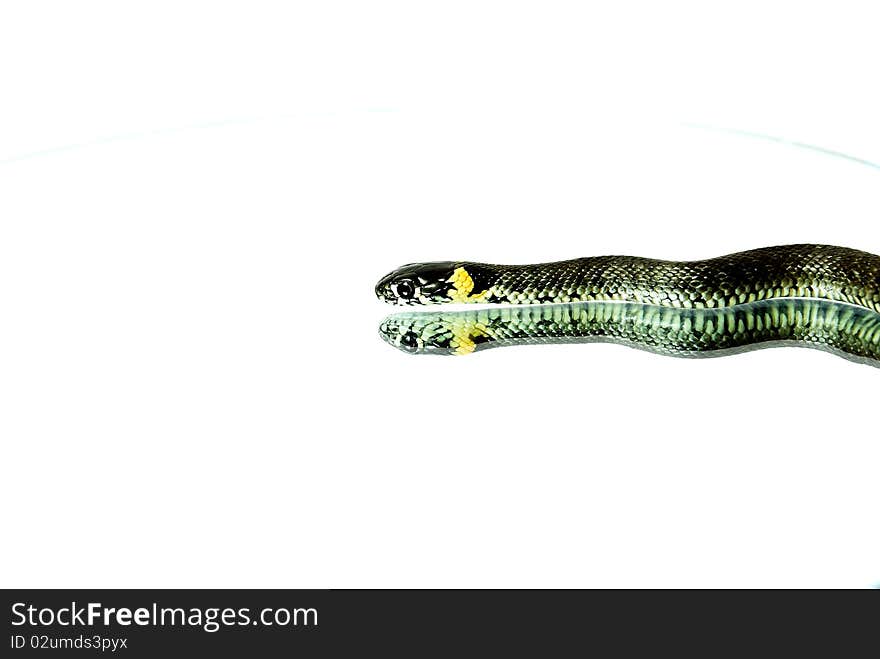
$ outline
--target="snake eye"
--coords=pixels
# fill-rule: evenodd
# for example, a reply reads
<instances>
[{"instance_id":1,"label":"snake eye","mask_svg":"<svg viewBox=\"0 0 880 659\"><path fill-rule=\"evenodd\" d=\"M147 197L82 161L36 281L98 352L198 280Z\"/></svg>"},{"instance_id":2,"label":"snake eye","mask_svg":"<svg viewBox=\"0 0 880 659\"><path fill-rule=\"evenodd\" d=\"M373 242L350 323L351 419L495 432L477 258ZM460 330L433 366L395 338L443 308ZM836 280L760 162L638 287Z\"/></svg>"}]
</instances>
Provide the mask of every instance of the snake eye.
<instances>
[{"instance_id":1,"label":"snake eye","mask_svg":"<svg viewBox=\"0 0 880 659\"><path fill-rule=\"evenodd\" d=\"M396 292L398 296L404 299L410 299L414 296L415 292L415 288L412 282L408 280L402 280L396 284Z\"/></svg>"},{"instance_id":2,"label":"snake eye","mask_svg":"<svg viewBox=\"0 0 880 659\"><path fill-rule=\"evenodd\" d=\"M418 336L414 332L408 331L400 337L400 346L408 352L416 352L418 349Z\"/></svg>"}]
</instances>

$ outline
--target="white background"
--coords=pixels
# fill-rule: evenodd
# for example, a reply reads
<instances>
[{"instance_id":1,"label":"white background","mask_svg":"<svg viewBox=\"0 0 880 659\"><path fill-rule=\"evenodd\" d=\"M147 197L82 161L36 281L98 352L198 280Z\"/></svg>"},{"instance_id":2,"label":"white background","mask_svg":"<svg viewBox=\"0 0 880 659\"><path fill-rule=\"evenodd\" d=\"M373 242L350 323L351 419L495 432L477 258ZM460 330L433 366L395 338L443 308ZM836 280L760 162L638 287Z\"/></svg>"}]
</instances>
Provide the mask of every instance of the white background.
<instances>
[{"instance_id":1,"label":"white background","mask_svg":"<svg viewBox=\"0 0 880 659\"><path fill-rule=\"evenodd\" d=\"M693 123L766 133L880 162L879 18L876 3L467 3L6 3L0 11L0 545L0 584L19 587L810 586L872 587L880 582L879 371L819 352L783 348L706 361L677 360L610 345L509 348L456 359L409 357L386 346L375 331L388 309L372 296L375 280L401 263L435 259L534 262L613 252L687 260L789 242L826 242L880 253L880 170L802 148L683 125Z\"/></svg>"}]
</instances>

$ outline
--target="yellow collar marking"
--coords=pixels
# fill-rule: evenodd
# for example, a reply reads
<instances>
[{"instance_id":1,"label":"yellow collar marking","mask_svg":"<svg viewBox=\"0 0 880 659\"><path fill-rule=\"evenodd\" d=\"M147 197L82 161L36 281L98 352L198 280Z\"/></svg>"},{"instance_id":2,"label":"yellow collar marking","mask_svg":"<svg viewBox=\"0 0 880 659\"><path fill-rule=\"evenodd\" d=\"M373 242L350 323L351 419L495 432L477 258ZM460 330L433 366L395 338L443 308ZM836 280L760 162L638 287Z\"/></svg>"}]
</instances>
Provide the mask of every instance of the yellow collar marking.
<instances>
[{"instance_id":1,"label":"yellow collar marking","mask_svg":"<svg viewBox=\"0 0 880 659\"><path fill-rule=\"evenodd\" d=\"M485 300L490 291L486 290L474 295L470 295L474 288L474 281L464 267L457 267L448 281L453 283L454 288L448 293L453 302L462 303L481 302Z\"/></svg>"},{"instance_id":2,"label":"yellow collar marking","mask_svg":"<svg viewBox=\"0 0 880 659\"><path fill-rule=\"evenodd\" d=\"M453 323L450 327L454 337L450 340L450 347L454 348L454 355L464 355L472 353L476 347L476 343L472 338L485 335L485 325L471 320L472 321L459 322Z\"/></svg>"}]
</instances>

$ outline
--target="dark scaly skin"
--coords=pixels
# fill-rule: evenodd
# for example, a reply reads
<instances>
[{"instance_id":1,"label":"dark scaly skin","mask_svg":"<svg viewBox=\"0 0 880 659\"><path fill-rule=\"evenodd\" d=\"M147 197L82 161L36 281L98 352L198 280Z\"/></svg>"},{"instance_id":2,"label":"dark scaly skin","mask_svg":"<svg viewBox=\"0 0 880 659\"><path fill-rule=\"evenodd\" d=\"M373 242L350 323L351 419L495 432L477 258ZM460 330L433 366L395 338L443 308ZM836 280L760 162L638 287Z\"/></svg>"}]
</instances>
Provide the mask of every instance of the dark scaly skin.
<instances>
[{"instance_id":1,"label":"dark scaly skin","mask_svg":"<svg viewBox=\"0 0 880 659\"><path fill-rule=\"evenodd\" d=\"M376 287L376 293L383 300L397 304L439 304L460 301L515 304L541 304L601 300L618 300L670 307L695 308L721 308L762 300L792 297L822 299L851 303L880 313L880 257L866 252L835 246L803 244L758 249L701 261L681 262L626 256L590 257L551 263L523 265L500 265L465 262L437 262L404 266L384 277ZM469 276L473 287L464 298L449 280L462 269ZM413 296L405 297L397 291L407 292L410 286L416 290Z\"/></svg>"},{"instance_id":2,"label":"dark scaly skin","mask_svg":"<svg viewBox=\"0 0 880 659\"><path fill-rule=\"evenodd\" d=\"M586 302L556 305L499 307L476 310L397 313L386 318L380 327L380 334L388 343L408 353L454 355L495 347L527 344L613 342L678 357L710 357L781 345L795 345L828 351L862 363L880 367L880 313L855 305L818 299L789 298L751 302L725 308L679 308L620 302Z\"/></svg>"}]
</instances>

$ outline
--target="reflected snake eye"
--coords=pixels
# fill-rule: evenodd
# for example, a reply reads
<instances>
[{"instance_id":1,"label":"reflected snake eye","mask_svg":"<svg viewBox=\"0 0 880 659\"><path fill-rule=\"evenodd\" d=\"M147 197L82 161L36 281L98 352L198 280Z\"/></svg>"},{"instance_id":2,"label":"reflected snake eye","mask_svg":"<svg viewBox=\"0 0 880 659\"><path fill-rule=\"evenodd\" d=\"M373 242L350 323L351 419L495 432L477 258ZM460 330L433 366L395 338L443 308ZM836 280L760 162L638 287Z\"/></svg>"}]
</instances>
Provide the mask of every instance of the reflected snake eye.
<instances>
[{"instance_id":1,"label":"reflected snake eye","mask_svg":"<svg viewBox=\"0 0 880 659\"><path fill-rule=\"evenodd\" d=\"M403 349L409 352L414 352L418 350L418 336L413 332L409 331L402 335L400 339L400 344Z\"/></svg>"},{"instance_id":2,"label":"reflected snake eye","mask_svg":"<svg viewBox=\"0 0 880 659\"><path fill-rule=\"evenodd\" d=\"M396 284L396 292L398 296L404 299L410 299L414 296L415 292L415 288L412 282L408 280L402 280Z\"/></svg>"}]
</instances>

